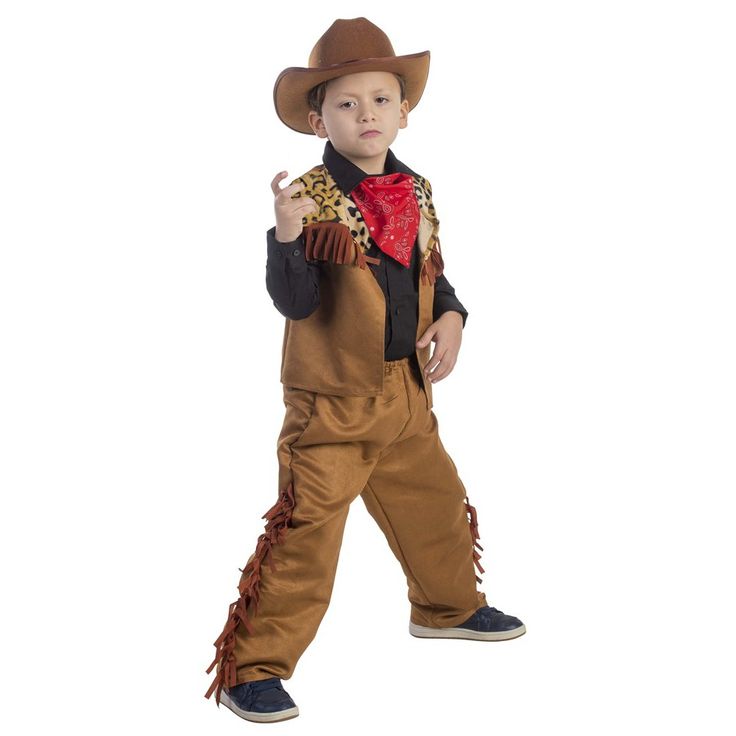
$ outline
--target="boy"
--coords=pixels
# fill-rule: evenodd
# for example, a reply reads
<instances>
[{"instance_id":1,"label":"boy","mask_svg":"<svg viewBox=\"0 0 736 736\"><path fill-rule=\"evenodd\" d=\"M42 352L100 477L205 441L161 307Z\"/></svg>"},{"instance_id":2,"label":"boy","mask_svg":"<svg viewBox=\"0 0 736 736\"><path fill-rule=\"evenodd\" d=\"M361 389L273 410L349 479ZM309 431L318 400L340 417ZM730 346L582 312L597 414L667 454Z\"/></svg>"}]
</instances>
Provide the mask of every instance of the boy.
<instances>
[{"instance_id":1,"label":"boy","mask_svg":"<svg viewBox=\"0 0 736 736\"><path fill-rule=\"evenodd\" d=\"M283 720L297 716L299 710L282 685L313 638L328 606L349 505L358 494L383 531L407 578L411 606L410 633L418 637L499 640L522 636L526 626L518 619L488 605L484 594L476 589L475 563L480 572L477 520L455 466L439 439L432 403L432 383L448 375L455 363L467 314L445 276L429 182L397 159L389 147L421 96L428 74L429 52L397 57L386 34L363 17L335 21L315 45L307 68L286 68L275 82L274 101L280 120L295 130L327 139L322 162L281 190L282 171L272 180L277 225L267 232L267 287L276 307L286 318L281 369L286 415L278 443L279 500L264 516L269 521L245 567L223 632L215 642L217 675L207 693L245 719L259 722ZM430 359L430 341L437 343Z\"/></svg>"}]
</instances>

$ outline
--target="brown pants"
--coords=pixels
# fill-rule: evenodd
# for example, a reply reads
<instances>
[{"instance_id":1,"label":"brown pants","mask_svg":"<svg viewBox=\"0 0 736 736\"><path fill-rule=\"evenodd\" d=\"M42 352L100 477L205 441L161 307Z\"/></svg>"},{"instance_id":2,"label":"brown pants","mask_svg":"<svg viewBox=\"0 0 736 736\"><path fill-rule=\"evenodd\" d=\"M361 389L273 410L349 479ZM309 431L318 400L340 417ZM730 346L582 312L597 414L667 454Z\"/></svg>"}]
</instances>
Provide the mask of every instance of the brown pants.
<instances>
[{"instance_id":1,"label":"brown pants","mask_svg":"<svg viewBox=\"0 0 736 736\"><path fill-rule=\"evenodd\" d=\"M329 604L349 505L359 495L382 530L407 579L412 622L431 628L459 625L486 603L485 594L476 590L475 564L481 572L476 515L454 464L440 441L435 413L427 408L415 355L385 363L384 393L376 397L340 397L284 386L285 417L277 448L279 464L279 501L265 514L266 528L242 572L239 588L240 596L231 606L225 628L215 644L218 652L207 673L217 664L217 675L205 697L217 689L217 703L223 686L276 676L287 680L316 633Z\"/></svg>"}]
</instances>

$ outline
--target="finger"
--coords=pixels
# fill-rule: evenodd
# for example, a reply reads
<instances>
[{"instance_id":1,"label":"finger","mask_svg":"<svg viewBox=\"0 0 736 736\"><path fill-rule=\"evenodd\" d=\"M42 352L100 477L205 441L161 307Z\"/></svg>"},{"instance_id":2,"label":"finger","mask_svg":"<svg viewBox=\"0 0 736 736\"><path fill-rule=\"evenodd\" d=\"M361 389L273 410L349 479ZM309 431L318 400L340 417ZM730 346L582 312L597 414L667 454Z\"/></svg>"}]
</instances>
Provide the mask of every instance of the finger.
<instances>
[{"instance_id":1,"label":"finger","mask_svg":"<svg viewBox=\"0 0 736 736\"><path fill-rule=\"evenodd\" d=\"M304 184L300 182L296 182L280 190L276 198L276 201L281 204L288 203L293 199L300 199L300 197L294 197L292 196L305 188Z\"/></svg>"},{"instance_id":2,"label":"finger","mask_svg":"<svg viewBox=\"0 0 736 736\"><path fill-rule=\"evenodd\" d=\"M281 171L273 178L271 182L271 187L272 191L276 196L281 191L279 183L283 178L287 176L288 171Z\"/></svg>"},{"instance_id":3,"label":"finger","mask_svg":"<svg viewBox=\"0 0 736 736\"><path fill-rule=\"evenodd\" d=\"M436 340L436 327L432 324L419 339L417 342L425 343L424 348L431 346L432 342Z\"/></svg>"},{"instance_id":4,"label":"finger","mask_svg":"<svg viewBox=\"0 0 736 736\"><path fill-rule=\"evenodd\" d=\"M309 201L301 205L293 210L293 214L300 214L303 216L310 213L316 213L319 209L315 202L313 200L309 200Z\"/></svg>"},{"instance_id":5,"label":"finger","mask_svg":"<svg viewBox=\"0 0 736 736\"><path fill-rule=\"evenodd\" d=\"M439 366L430 377L430 382L435 383L443 379L450 374L456 362L452 359L452 355L448 351L443 358Z\"/></svg>"},{"instance_id":6,"label":"finger","mask_svg":"<svg viewBox=\"0 0 736 736\"><path fill-rule=\"evenodd\" d=\"M300 182L296 182L276 191L276 202L282 205L289 202L296 197L292 196L306 188L304 184Z\"/></svg>"},{"instance_id":7,"label":"finger","mask_svg":"<svg viewBox=\"0 0 736 736\"><path fill-rule=\"evenodd\" d=\"M430 359L425 366L424 370L426 376L438 365L447 349L443 348L439 343L435 347L434 352Z\"/></svg>"},{"instance_id":8,"label":"finger","mask_svg":"<svg viewBox=\"0 0 736 736\"><path fill-rule=\"evenodd\" d=\"M312 198L305 198L287 199L286 201L282 201L277 197L276 204L276 208L284 211L288 216L302 211L306 212L319 210L318 204Z\"/></svg>"},{"instance_id":9,"label":"finger","mask_svg":"<svg viewBox=\"0 0 736 736\"><path fill-rule=\"evenodd\" d=\"M284 216L289 217L300 211L316 211L318 208L314 200L308 199L288 199L284 201L280 200L277 196L275 204L275 209L284 213Z\"/></svg>"}]
</instances>

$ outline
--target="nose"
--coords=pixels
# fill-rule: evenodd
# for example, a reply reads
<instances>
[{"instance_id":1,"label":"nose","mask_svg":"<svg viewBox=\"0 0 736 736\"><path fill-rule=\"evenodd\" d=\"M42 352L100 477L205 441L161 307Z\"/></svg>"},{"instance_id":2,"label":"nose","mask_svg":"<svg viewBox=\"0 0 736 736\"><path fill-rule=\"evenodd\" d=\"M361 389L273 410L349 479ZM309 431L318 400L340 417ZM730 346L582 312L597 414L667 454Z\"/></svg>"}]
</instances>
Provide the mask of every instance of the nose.
<instances>
[{"instance_id":1,"label":"nose","mask_svg":"<svg viewBox=\"0 0 736 736\"><path fill-rule=\"evenodd\" d=\"M375 120L375 114L372 108L364 108L364 110L360 117L361 121Z\"/></svg>"}]
</instances>

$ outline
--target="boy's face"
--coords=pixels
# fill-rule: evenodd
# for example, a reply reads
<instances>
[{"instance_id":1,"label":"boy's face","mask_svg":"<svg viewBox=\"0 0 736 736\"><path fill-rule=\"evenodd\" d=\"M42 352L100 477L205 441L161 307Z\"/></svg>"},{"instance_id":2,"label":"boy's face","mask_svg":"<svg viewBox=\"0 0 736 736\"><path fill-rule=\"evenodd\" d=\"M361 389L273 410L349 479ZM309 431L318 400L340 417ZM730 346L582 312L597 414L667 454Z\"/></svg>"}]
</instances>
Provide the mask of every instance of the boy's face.
<instances>
[{"instance_id":1,"label":"boy's face","mask_svg":"<svg viewBox=\"0 0 736 736\"><path fill-rule=\"evenodd\" d=\"M400 101L400 83L392 73L380 71L371 71L350 74L331 80L327 86L321 116L310 110L308 118L310 125L318 137L329 139L336 150L369 174L382 174L387 150L397 136L399 129L407 127L409 106L408 100ZM361 135L367 130L378 130L380 134L368 136Z\"/></svg>"}]
</instances>

